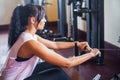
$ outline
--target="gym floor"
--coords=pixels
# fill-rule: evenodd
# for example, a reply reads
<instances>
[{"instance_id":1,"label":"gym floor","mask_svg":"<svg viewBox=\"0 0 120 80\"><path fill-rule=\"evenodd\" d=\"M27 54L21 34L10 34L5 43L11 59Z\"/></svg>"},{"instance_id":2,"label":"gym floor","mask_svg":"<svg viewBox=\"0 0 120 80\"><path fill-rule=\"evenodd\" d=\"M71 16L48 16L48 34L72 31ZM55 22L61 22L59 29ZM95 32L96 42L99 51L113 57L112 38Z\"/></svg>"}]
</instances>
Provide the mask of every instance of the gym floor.
<instances>
[{"instance_id":1,"label":"gym floor","mask_svg":"<svg viewBox=\"0 0 120 80\"><path fill-rule=\"evenodd\" d=\"M99 67L96 63L96 60L94 58L74 68L69 69L65 69L63 68L71 78L73 80L92 80L98 73L101 77L100 78L100 80L113 80L111 79L115 76L113 75L120 73L120 51L114 50L113 51L111 50L112 51L108 50L109 51L106 50L104 54L105 54L104 57L104 65L100 66ZM8 31L4 31L6 32L0 32L0 50L2 51L0 51L2 54L4 50L5 51L7 45L8 35ZM61 50L57 51L57 52L66 57L69 57L74 55L74 51L73 48L69 48L71 49ZM105 48L112 48L114 47L110 46L106 41L105 46Z\"/></svg>"}]
</instances>

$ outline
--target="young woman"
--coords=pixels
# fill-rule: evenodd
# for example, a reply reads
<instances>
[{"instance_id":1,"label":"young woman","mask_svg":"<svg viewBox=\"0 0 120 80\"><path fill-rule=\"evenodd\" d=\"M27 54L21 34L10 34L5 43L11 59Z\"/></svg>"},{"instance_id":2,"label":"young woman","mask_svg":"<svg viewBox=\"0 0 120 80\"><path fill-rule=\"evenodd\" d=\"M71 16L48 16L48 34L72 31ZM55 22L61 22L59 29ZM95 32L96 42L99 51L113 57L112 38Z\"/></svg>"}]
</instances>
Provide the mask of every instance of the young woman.
<instances>
[{"instance_id":1,"label":"young woman","mask_svg":"<svg viewBox=\"0 0 120 80\"><path fill-rule=\"evenodd\" d=\"M81 49L79 50L84 50L88 51L88 54L85 54L80 56L68 58L66 58L53 51L50 50L53 49L64 49L72 47L74 47L75 43L73 42L55 42L44 39L36 34L35 34L37 30L42 30L44 27L46 21L45 16L45 12L43 7L35 5L29 4L28 4L24 6L17 6L14 10L11 20L10 30L8 43L9 43L10 50L9 51L9 55L6 67L3 72L3 76L4 78L3 80L45 80L70 80L70 79L60 67L70 68L81 64L86 61L93 57L94 57L99 54L99 50L97 49L91 49L87 42L77 42L77 46ZM44 62L38 63L40 60L44 60L46 62Z\"/></svg>"}]
</instances>

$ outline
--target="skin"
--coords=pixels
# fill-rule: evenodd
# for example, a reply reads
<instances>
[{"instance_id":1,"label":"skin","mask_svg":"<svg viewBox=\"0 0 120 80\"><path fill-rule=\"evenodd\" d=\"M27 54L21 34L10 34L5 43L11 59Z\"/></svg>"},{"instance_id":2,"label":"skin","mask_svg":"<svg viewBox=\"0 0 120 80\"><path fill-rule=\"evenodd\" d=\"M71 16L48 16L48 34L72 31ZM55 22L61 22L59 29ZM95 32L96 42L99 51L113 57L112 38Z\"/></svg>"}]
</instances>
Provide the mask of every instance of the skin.
<instances>
[{"instance_id":1,"label":"skin","mask_svg":"<svg viewBox=\"0 0 120 80\"><path fill-rule=\"evenodd\" d=\"M68 48L73 47L75 46L74 42L55 42L44 39L42 37L38 36L37 37L38 42L34 41L35 40L30 40L24 43L20 48L17 55L20 57L25 58L29 58L35 56L35 55L39 57L52 64L62 67L70 68L81 64L91 58L94 57L99 54L99 50L97 49L92 49L92 51L90 53L75 57L66 58L53 51L49 50L52 49L56 49L56 50L60 49L64 49ZM34 36L37 30L42 30L44 27L46 21L47 20L43 18L38 24L37 20L34 18L36 17L30 17L28 21L27 30L26 28L25 32L29 33ZM87 49L90 50L91 50L91 49L87 42L78 42L77 45L81 50L84 50L85 46L87 46Z\"/></svg>"}]
</instances>

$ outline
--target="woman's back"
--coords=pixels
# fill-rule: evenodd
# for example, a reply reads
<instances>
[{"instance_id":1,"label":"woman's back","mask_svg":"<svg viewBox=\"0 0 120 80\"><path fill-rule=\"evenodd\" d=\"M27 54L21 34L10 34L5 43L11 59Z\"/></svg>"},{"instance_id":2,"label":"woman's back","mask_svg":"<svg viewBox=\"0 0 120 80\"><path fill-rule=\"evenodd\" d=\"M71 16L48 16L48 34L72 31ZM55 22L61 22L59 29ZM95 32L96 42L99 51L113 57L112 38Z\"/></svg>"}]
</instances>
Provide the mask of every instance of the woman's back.
<instances>
[{"instance_id":1,"label":"woman's back","mask_svg":"<svg viewBox=\"0 0 120 80\"><path fill-rule=\"evenodd\" d=\"M34 37L30 34L26 32L23 32L13 46L14 47L11 47L9 54L7 65L3 73L4 79L7 80L21 80L31 75L34 69L34 68L36 65L39 59L37 56L33 56L33 57L26 61L20 62L18 62L15 60L17 57L18 52L21 46L26 42L30 40L35 40L36 42L37 39L34 35Z\"/></svg>"}]
</instances>

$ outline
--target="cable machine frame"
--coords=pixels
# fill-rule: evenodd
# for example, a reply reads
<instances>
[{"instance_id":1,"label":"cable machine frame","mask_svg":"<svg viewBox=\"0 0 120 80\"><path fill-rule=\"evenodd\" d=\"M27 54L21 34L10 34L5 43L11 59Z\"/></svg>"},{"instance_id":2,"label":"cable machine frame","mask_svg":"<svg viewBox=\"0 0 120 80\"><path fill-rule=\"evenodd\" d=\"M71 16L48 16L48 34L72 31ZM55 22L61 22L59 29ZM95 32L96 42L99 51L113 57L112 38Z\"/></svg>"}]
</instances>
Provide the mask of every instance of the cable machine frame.
<instances>
[{"instance_id":1,"label":"cable machine frame","mask_svg":"<svg viewBox=\"0 0 120 80\"><path fill-rule=\"evenodd\" d=\"M86 37L89 44L92 48L104 49L104 0L69 0L69 5L72 4L73 4L73 20L74 32L73 30L74 34L74 41L78 41L78 28L77 17L82 17L82 13L85 13L86 17L87 31L86 29L87 33L86 31L87 35L87 37ZM104 57L104 50L99 50L101 51L101 55L98 55L96 59L97 60L97 64L99 65L103 65ZM80 55L79 54L78 48L76 44L74 50L75 57L76 56ZM85 1L85 6L86 7L82 8L82 2Z\"/></svg>"}]
</instances>

